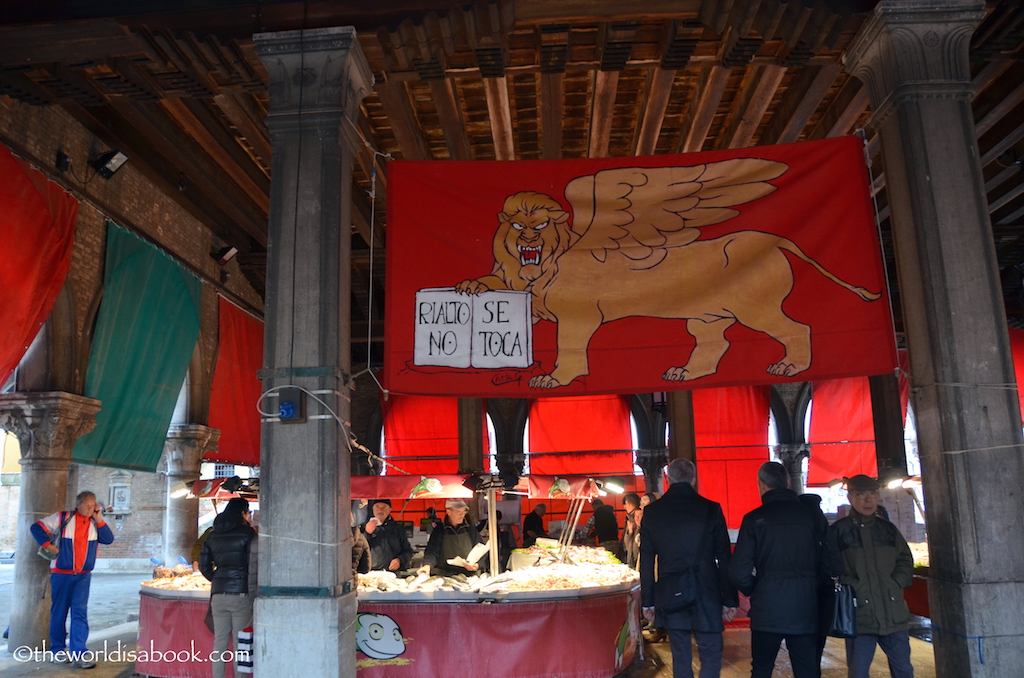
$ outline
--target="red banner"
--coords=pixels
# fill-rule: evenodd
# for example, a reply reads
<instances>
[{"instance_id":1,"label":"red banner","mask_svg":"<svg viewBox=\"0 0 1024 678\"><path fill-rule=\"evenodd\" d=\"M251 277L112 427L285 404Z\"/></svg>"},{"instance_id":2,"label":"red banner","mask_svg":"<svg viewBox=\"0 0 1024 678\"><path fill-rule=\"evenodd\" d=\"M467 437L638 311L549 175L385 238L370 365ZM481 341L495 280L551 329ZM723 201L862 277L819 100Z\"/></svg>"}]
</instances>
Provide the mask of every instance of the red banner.
<instances>
[{"instance_id":1,"label":"red banner","mask_svg":"<svg viewBox=\"0 0 1024 678\"><path fill-rule=\"evenodd\" d=\"M874 477L878 475L874 436L873 412L868 378L862 377L814 383L810 429L808 440L811 444L811 454L807 481L809 485L824 485L836 479L862 474Z\"/></svg>"},{"instance_id":2,"label":"red banner","mask_svg":"<svg viewBox=\"0 0 1024 678\"><path fill-rule=\"evenodd\" d=\"M850 137L786 145L680 155L582 160L498 162L394 162L390 164L385 387L396 393L516 397L636 392L811 380L886 373L896 366L891 317L860 140Z\"/></svg>"},{"instance_id":3,"label":"red banner","mask_svg":"<svg viewBox=\"0 0 1024 678\"><path fill-rule=\"evenodd\" d=\"M427 676L485 676L489 678L604 678L621 673L632 663L640 637L638 588L626 593L591 598L519 603L505 602L492 604L456 603L408 604L360 603L356 623L356 665L358 678L409 678Z\"/></svg>"},{"instance_id":4,"label":"red banner","mask_svg":"<svg viewBox=\"0 0 1024 678\"><path fill-rule=\"evenodd\" d=\"M52 310L70 268L78 205L75 199L22 160L15 158L5 146L0 145L0 229L0 239L3 243L3 264L0 268L0 318L0 387L4 384L18 364Z\"/></svg>"},{"instance_id":5,"label":"red banner","mask_svg":"<svg viewBox=\"0 0 1024 678\"><path fill-rule=\"evenodd\" d=\"M261 395L262 387L257 374L262 365L263 343L263 323L243 311L223 298L219 298L219 347L210 402L210 426L221 431L217 451L203 455L206 460L256 466L260 464L260 418L254 405Z\"/></svg>"}]
</instances>

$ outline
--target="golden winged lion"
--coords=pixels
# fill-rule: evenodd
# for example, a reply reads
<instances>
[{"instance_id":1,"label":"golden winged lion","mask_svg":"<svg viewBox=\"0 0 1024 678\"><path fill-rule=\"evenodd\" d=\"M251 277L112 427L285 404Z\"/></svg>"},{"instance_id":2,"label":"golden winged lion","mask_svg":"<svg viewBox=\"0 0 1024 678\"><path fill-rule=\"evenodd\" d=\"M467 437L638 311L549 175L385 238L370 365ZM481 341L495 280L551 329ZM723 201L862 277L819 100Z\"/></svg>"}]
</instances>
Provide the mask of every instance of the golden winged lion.
<instances>
[{"instance_id":1,"label":"golden winged lion","mask_svg":"<svg viewBox=\"0 0 1024 678\"><path fill-rule=\"evenodd\" d=\"M489 275L457 284L457 292L474 295L492 289L531 291L534 323L541 319L557 323L557 359L552 373L530 379L531 388L548 389L566 385L589 372L587 351L590 340L601 324L630 316L687 319L686 329L697 340L685 365L668 367L662 377L669 381L687 381L713 374L730 345L723 333L736 322L766 334L784 346L785 357L767 367L769 375L794 376L811 366L811 328L788 317L781 306L795 284L786 251L816 268L823 276L870 302L882 296L838 279L787 238L758 231L741 231L712 239L698 240L701 227L721 223L740 213L731 207L757 200L777 189L767 182L780 176L789 168L784 163L754 158L741 158L693 166L609 169L571 180L564 192L575 219L550 196L535 192L518 192L506 198L493 241L494 267Z\"/></svg>"}]
</instances>

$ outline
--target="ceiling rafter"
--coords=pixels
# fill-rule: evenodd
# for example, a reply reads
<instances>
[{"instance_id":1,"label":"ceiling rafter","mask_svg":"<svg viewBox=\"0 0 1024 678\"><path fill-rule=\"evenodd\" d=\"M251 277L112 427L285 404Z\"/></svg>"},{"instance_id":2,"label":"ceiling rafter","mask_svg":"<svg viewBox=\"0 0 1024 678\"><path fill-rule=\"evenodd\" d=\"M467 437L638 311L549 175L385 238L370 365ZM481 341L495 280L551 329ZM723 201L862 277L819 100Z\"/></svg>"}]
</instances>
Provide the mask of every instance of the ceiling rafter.
<instances>
[{"instance_id":1,"label":"ceiling rafter","mask_svg":"<svg viewBox=\"0 0 1024 678\"><path fill-rule=\"evenodd\" d=\"M508 84L505 77L483 78L495 155L496 160L515 160L514 138Z\"/></svg>"},{"instance_id":2,"label":"ceiling rafter","mask_svg":"<svg viewBox=\"0 0 1024 678\"><path fill-rule=\"evenodd\" d=\"M807 123L832 86L842 69L838 64L830 64L823 66L810 66L804 69L788 88L765 133L759 143L764 144L790 143L798 140Z\"/></svg>"},{"instance_id":3,"label":"ceiling rafter","mask_svg":"<svg viewBox=\"0 0 1024 678\"><path fill-rule=\"evenodd\" d=\"M696 105L692 105L687 115L687 120L684 126L685 133L681 138L677 152L696 152L702 150L712 124L719 105L724 95L731 72L730 68L719 65L703 67L696 97Z\"/></svg>"},{"instance_id":4,"label":"ceiling rafter","mask_svg":"<svg viewBox=\"0 0 1024 678\"><path fill-rule=\"evenodd\" d=\"M719 137L718 148L745 148L750 144L782 81L787 69L777 64L766 64L762 66L750 66L748 77L739 95L734 103L730 121L725 130Z\"/></svg>"},{"instance_id":5,"label":"ceiling rafter","mask_svg":"<svg viewBox=\"0 0 1024 678\"><path fill-rule=\"evenodd\" d=\"M637 140L635 155L651 155L655 153L662 126L671 95L677 70L658 67L651 72L647 89L647 94Z\"/></svg>"}]
</instances>

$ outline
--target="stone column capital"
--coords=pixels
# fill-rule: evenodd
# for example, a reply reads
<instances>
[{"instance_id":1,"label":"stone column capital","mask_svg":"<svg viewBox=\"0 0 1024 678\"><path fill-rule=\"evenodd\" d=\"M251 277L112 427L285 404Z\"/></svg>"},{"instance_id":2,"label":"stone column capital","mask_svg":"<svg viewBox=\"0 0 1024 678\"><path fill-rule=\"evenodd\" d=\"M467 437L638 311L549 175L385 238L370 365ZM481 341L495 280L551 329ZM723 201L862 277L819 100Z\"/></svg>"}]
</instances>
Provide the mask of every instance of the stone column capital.
<instances>
[{"instance_id":1,"label":"stone column capital","mask_svg":"<svg viewBox=\"0 0 1024 678\"><path fill-rule=\"evenodd\" d=\"M976 26L985 17L984 0L883 0L875 8L844 57L845 69L866 84L875 113L873 123L878 124L889 115L894 105L904 100L949 98L969 100L971 96L968 51L971 36Z\"/></svg>"},{"instance_id":2,"label":"stone column capital","mask_svg":"<svg viewBox=\"0 0 1024 678\"><path fill-rule=\"evenodd\" d=\"M372 90L374 78L353 27L347 26L255 34L254 39L256 50L269 75L270 106L267 126L299 129L297 117L302 116L302 128L337 122L339 116L352 119L361 100Z\"/></svg>"},{"instance_id":3,"label":"stone column capital","mask_svg":"<svg viewBox=\"0 0 1024 678\"><path fill-rule=\"evenodd\" d=\"M652 448L650 449L636 449L636 456L637 465L647 473L656 473L669 464L669 459L668 448Z\"/></svg>"},{"instance_id":4,"label":"stone column capital","mask_svg":"<svg viewBox=\"0 0 1024 678\"><path fill-rule=\"evenodd\" d=\"M100 401L75 394L62 392L29 392L0 395L0 427L9 431L18 437L21 449L22 465L52 462L69 462L74 444L78 438L93 430L96 424L95 416L101 407Z\"/></svg>"},{"instance_id":5,"label":"stone column capital","mask_svg":"<svg viewBox=\"0 0 1024 678\"><path fill-rule=\"evenodd\" d=\"M221 431L204 425L196 424L187 424L183 425L173 425L169 428L165 442L165 472L170 477L195 477L199 475L202 458L207 451L216 451Z\"/></svg>"},{"instance_id":6,"label":"stone column capital","mask_svg":"<svg viewBox=\"0 0 1024 678\"><path fill-rule=\"evenodd\" d=\"M792 444L780 444L776 446L776 455L784 464L799 463L805 458L811 457L811 445L806 443L796 443Z\"/></svg>"}]
</instances>

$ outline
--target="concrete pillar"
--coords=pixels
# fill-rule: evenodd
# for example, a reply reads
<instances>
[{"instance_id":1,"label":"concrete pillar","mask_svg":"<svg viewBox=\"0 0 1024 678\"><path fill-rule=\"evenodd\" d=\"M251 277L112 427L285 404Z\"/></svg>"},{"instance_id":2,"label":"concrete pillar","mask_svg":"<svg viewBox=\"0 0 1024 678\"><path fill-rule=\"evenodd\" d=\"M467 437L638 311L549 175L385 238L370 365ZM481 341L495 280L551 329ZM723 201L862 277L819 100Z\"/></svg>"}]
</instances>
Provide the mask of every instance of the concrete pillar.
<instances>
[{"instance_id":1,"label":"concrete pillar","mask_svg":"<svg viewBox=\"0 0 1024 678\"><path fill-rule=\"evenodd\" d=\"M982 0L885 0L878 4L846 56L848 70L866 83L874 110L872 123L881 136L918 430L931 560L929 591L933 625L936 674L939 678L992 678L1019 675L1024 659L1024 542L1020 521L1024 508L1021 420L1016 390L1002 386L1015 383L997 265L972 112L968 48L972 33L985 14Z\"/></svg>"},{"instance_id":2,"label":"concrete pillar","mask_svg":"<svg viewBox=\"0 0 1024 678\"><path fill-rule=\"evenodd\" d=\"M483 440L484 413L483 400L479 398L458 398L459 473L466 473L479 474L485 471Z\"/></svg>"},{"instance_id":3,"label":"concrete pillar","mask_svg":"<svg viewBox=\"0 0 1024 678\"><path fill-rule=\"evenodd\" d=\"M903 428L903 414L900 399L898 378L893 374L869 376L869 385L872 407L878 478L884 481L907 475L907 467Z\"/></svg>"},{"instance_id":4,"label":"concrete pillar","mask_svg":"<svg viewBox=\"0 0 1024 678\"><path fill-rule=\"evenodd\" d=\"M269 74L269 112L267 120L273 147L264 364L262 375L265 391L292 384L315 393L347 427L350 409L350 268L352 157L342 126L353 124L361 101L374 82L353 27L255 34L255 47ZM347 430L315 400L306 394L306 420L301 423L264 422L262 427L260 569L255 632L256 672L267 677L292 676L299 661L304 675L355 677L354 627L355 595L351 590L350 465ZM280 400L276 391L264 409L270 412Z\"/></svg>"},{"instance_id":5,"label":"concrete pillar","mask_svg":"<svg viewBox=\"0 0 1024 678\"><path fill-rule=\"evenodd\" d=\"M163 531L163 561L168 568L177 565L179 555L189 561L192 546L198 537L198 524L199 498L186 496L171 497L178 483L189 483L199 479L203 455L208 451L215 450L221 431L202 425L190 424L186 425L171 425L165 441L166 506Z\"/></svg>"},{"instance_id":6,"label":"concrete pillar","mask_svg":"<svg viewBox=\"0 0 1024 678\"><path fill-rule=\"evenodd\" d=\"M60 392L35 392L0 395L0 426L18 437L21 450L21 488L18 516L14 583L10 619L9 647L12 651L20 646L40 647L48 637L50 601L49 578L49 562L37 555L38 544L30 532L31 524L57 511L74 508L74 498L67 497L70 460L75 441L95 427L95 414L100 410L100 402L83 396Z\"/></svg>"}]
</instances>

